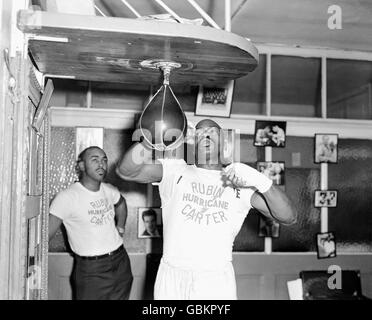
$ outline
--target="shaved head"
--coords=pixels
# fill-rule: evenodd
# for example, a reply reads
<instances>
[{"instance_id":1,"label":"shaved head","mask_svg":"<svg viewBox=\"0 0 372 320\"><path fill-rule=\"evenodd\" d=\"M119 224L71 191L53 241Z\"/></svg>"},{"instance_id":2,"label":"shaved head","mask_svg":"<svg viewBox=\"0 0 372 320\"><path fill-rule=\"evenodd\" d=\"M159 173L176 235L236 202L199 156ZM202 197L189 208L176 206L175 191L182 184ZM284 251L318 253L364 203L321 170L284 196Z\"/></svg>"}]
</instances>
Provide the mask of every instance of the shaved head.
<instances>
[{"instance_id":1,"label":"shaved head","mask_svg":"<svg viewBox=\"0 0 372 320\"><path fill-rule=\"evenodd\" d=\"M219 129L221 129L221 127L214 121L210 119L204 119L197 123L197 124L195 128L197 129L202 128L211 127L215 127Z\"/></svg>"}]
</instances>

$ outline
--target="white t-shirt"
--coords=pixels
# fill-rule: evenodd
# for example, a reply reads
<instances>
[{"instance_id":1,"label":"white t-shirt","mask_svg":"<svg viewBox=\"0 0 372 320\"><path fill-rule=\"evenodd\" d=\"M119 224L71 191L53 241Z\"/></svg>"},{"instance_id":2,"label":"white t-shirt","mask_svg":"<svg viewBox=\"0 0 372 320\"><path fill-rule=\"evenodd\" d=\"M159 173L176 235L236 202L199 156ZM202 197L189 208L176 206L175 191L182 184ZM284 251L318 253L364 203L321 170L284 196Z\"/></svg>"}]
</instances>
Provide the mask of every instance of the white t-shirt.
<instances>
[{"instance_id":1,"label":"white t-shirt","mask_svg":"<svg viewBox=\"0 0 372 320\"><path fill-rule=\"evenodd\" d=\"M91 191L84 187L80 182L76 182L56 195L50 207L50 213L62 220L66 228L69 243L73 252L81 256L88 256L101 255L115 250L124 243L115 226L115 214L114 205L120 200L120 191L115 187L106 183L101 183L100 190L96 192Z\"/></svg>"},{"instance_id":2,"label":"white t-shirt","mask_svg":"<svg viewBox=\"0 0 372 320\"><path fill-rule=\"evenodd\" d=\"M162 202L163 228L163 258L174 266L207 270L226 265L226 263L232 261L232 249L234 240L240 229L248 212L252 208L250 201L254 191L248 188L240 189L235 189L229 186L224 186L221 177L221 171L198 168L194 165L187 165L184 160L165 159L161 160L163 167L163 177L159 185L159 189Z\"/></svg>"}]
</instances>

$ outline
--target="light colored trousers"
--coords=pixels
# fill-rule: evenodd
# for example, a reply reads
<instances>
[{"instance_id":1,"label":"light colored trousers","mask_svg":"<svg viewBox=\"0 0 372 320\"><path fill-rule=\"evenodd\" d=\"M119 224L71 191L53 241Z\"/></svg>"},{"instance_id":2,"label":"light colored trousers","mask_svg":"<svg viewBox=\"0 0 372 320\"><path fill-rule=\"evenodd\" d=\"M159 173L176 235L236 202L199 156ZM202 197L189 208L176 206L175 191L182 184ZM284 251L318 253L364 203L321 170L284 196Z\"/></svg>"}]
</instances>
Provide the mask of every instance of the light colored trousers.
<instances>
[{"instance_id":1,"label":"light colored trousers","mask_svg":"<svg viewBox=\"0 0 372 320\"><path fill-rule=\"evenodd\" d=\"M202 270L186 269L178 267L167 262L162 257L156 279L154 291L154 299L157 300L237 300L235 273L231 261L224 265L213 270Z\"/></svg>"}]
</instances>

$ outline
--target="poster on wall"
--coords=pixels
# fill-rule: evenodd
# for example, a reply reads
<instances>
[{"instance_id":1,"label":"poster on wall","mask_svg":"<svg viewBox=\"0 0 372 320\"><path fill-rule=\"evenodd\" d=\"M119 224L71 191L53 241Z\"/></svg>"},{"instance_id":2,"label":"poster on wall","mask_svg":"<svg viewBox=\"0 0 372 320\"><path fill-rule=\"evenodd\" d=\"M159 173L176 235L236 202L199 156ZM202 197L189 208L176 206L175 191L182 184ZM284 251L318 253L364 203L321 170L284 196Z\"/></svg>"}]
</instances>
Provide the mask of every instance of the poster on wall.
<instances>
[{"instance_id":1,"label":"poster on wall","mask_svg":"<svg viewBox=\"0 0 372 320\"><path fill-rule=\"evenodd\" d=\"M315 148L315 163L338 163L338 134L315 134L315 144L314 142Z\"/></svg>"},{"instance_id":2,"label":"poster on wall","mask_svg":"<svg viewBox=\"0 0 372 320\"><path fill-rule=\"evenodd\" d=\"M268 162L262 161L264 162L257 162L257 170L272 180L274 185L284 185L285 183L285 163L282 161L266 161Z\"/></svg>"},{"instance_id":3,"label":"poster on wall","mask_svg":"<svg viewBox=\"0 0 372 320\"><path fill-rule=\"evenodd\" d=\"M200 86L197 98L197 101L195 113L197 115L209 116L224 117L230 117L234 85L234 81L232 80L223 86L207 87L209 86Z\"/></svg>"},{"instance_id":4,"label":"poster on wall","mask_svg":"<svg viewBox=\"0 0 372 320\"><path fill-rule=\"evenodd\" d=\"M161 208L144 207L142 208L138 208L138 238L162 238L162 223Z\"/></svg>"},{"instance_id":5,"label":"poster on wall","mask_svg":"<svg viewBox=\"0 0 372 320\"><path fill-rule=\"evenodd\" d=\"M337 197L338 193L337 190L315 190L314 202L315 207L319 208L322 207L336 207L337 205Z\"/></svg>"},{"instance_id":6,"label":"poster on wall","mask_svg":"<svg viewBox=\"0 0 372 320\"><path fill-rule=\"evenodd\" d=\"M286 122L280 121L256 121L255 124L254 142L254 146L259 147L263 147L267 146L274 147L281 147L281 148L285 147L286 139Z\"/></svg>"},{"instance_id":7,"label":"poster on wall","mask_svg":"<svg viewBox=\"0 0 372 320\"><path fill-rule=\"evenodd\" d=\"M318 259L323 259L336 257L336 241L333 232L328 232L324 233L319 233L316 235L317 243L317 255Z\"/></svg>"}]
</instances>

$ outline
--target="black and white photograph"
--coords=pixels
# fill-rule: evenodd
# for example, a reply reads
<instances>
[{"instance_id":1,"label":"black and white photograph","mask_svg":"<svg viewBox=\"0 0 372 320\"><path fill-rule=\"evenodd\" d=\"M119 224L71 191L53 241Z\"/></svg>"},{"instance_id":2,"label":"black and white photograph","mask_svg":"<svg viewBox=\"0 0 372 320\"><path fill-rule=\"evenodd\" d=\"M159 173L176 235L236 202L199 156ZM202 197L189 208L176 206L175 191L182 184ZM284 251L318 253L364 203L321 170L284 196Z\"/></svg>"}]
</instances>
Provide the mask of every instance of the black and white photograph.
<instances>
[{"instance_id":1,"label":"black and white photograph","mask_svg":"<svg viewBox=\"0 0 372 320\"><path fill-rule=\"evenodd\" d=\"M338 194L337 190L315 190L315 194L314 199L315 207L321 208L322 207L337 207L337 198Z\"/></svg>"},{"instance_id":2,"label":"black and white photograph","mask_svg":"<svg viewBox=\"0 0 372 320\"><path fill-rule=\"evenodd\" d=\"M260 161L262 162L257 162L257 170L264 175L272 180L274 185L284 185L285 183L285 163L281 161L270 161L266 162L264 161Z\"/></svg>"},{"instance_id":3,"label":"black and white photograph","mask_svg":"<svg viewBox=\"0 0 372 320\"><path fill-rule=\"evenodd\" d=\"M146 301L188 300L192 301L289 300L287 281L296 280L303 271L326 271L330 264L359 271L361 294L372 298L372 201L372 0L261 0L257 1L235 0L0 0L0 300L124 300L123 309L128 319L154 318L160 305ZM148 303L133 316L125 301ZM185 315L178 309L162 316L176 319ZM232 303L230 316L240 313ZM336 236L337 240L337 260L317 261L336 256ZM287 313L273 307L276 316Z\"/></svg>"},{"instance_id":4,"label":"black and white photograph","mask_svg":"<svg viewBox=\"0 0 372 320\"><path fill-rule=\"evenodd\" d=\"M338 163L338 134L315 134L315 163Z\"/></svg>"},{"instance_id":5,"label":"black and white photograph","mask_svg":"<svg viewBox=\"0 0 372 320\"><path fill-rule=\"evenodd\" d=\"M231 112L233 92L234 88L234 81L229 81L226 85L222 86L213 86L215 87L207 86L199 86L199 92L197 98L195 113L197 115L206 116L229 117Z\"/></svg>"},{"instance_id":6,"label":"black and white photograph","mask_svg":"<svg viewBox=\"0 0 372 320\"><path fill-rule=\"evenodd\" d=\"M280 147L285 147L286 139L286 122L276 121L256 121L255 124L254 142L254 146L261 147L261 146Z\"/></svg>"},{"instance_id":7,"label":"black and white photograph","mask_svg":"<svg viewBox=\"0 0 372 320\"><path fill-rule=\"evenodd\" d=\"M335 237L333 232L327 232L325 233L317 233L316 237L317 241L317 255L318 259L320 259L333 258L337 256L336 247L336 242Z\"/></svg>"},{"instance_id":8,"label":"black and white photograph","mask_svg":"<svg viewBox=\"0 0 372 320\"><path fill-rule=\"evenodd\" d=\"M138 238L162 238L162 223L161 208L156 208L147 207L145 208L138 208Z\"/></svg>"},{"instance_id":9,"label":"black and white photograph","mask_svg":"<svg viewBox=\"0 0 372 320\"><path fill-rule=\"evenodd\" d=\"M265 237L278 238L280 233L280 224L272 219L264 218L260 217L259 222L259 229L258 236L261 237Z\"/></svg>"}]
</instances>

